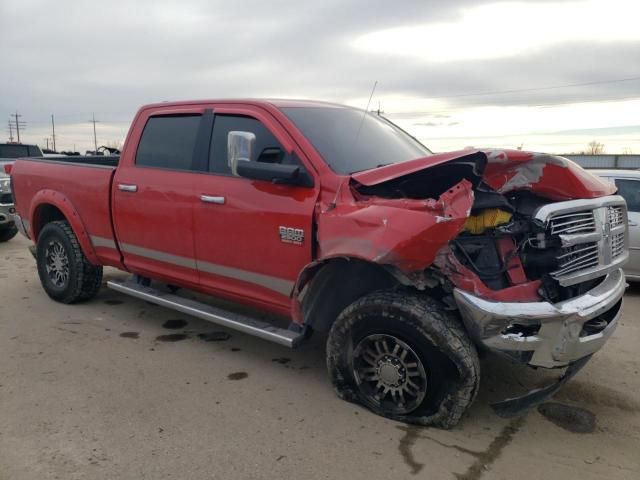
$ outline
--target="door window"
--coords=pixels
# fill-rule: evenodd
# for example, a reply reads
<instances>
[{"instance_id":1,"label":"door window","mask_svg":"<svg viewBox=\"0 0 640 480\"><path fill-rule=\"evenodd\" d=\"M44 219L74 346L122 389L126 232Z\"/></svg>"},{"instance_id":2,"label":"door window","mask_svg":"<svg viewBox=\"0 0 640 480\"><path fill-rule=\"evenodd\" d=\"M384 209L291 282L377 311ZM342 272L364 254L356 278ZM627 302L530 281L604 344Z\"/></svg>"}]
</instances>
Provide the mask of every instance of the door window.
<instances>
[{"instance_id":1,"label":"door window","mask_svg":"<svg viewBox=\"0 0 640 480\"><path fill-rule=\"evenodd\" d=\"M640 212L640 181L628 179L616 179L616 184L618 188L618 194L622 196L625 199L629 212Z\"/></svg>"},{"instance_id":2,"label":"door window","mask_svg":"<svg viewBox=\"0 0 640 480\"><path fill-rule=\"evenodd\" d=\"M201 115L173 115L171 116L158 116L149 118L143 131L136 155L135 164L139 166L178 170L192 170L193 156Z\"/></svg>"},{"instance_id":3,"label":"door window","mask_svg":"<svg viewBox=\"0 0 640 480\"><path fill-rule=\"evenodd\" d=\"M283 147L265 125L258 120L250 117L231 115L216 115L215 117L209 157L209 171L225 175L231 175L231 171L227 157L228 134L232 131L252 132L256 139L251 161L274 163L283 163L289 161L290 156L286 155Z\"/></svg>"}]
</instances>

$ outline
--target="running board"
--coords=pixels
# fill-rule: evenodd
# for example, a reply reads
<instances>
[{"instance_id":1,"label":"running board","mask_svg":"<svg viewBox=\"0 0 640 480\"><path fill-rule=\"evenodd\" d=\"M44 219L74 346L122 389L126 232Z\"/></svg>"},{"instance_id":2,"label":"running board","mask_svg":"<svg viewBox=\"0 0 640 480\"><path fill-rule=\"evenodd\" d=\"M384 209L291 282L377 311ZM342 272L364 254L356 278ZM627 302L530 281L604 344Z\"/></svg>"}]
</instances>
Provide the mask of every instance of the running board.
<instances>
[{"instance_id":1,"label":"running board","mask_svg":"<svg viewBox=\"0 0 640 480\"><path fill-rule=\"evenodd\" d=\"M131 281L108 281L107 285L110 289L186 314L229 328L292 348L296 347L304 339L304 334L281 328L276 327L269 323L260 321L245 315L231 312L196 301L160 291L150 287L146 287Z\"/></svg>"}]
</instances>

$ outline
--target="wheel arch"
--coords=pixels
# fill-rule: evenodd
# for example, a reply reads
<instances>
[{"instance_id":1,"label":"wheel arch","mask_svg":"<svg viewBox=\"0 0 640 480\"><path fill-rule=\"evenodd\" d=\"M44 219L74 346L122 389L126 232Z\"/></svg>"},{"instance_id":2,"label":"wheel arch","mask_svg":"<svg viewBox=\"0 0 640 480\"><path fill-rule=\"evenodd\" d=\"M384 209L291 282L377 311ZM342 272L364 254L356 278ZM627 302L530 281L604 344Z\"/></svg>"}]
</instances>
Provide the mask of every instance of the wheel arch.
<instances>
[{"instance_id":1,"label":"wheel arch","mask_svg":"<svg viewBox=\"0 0 640 480\"><path fill-rule=\"evenodd\" d=\"M294 318L315 331L327 332L340 313L349 305L363 296L374 291L402 286L391 267L385 266L356 257L340 256L318 261L308 265L300 275L293 293L293 299L298 311Z\"/></svg>"},{"instance_id":2,"label":"wheel arch","mask_svg":"<svg viewBox=\"0 0 640 480\"><path fill-rule=\"evenodd\" d=\"M100 265L88 233L77 211L69 199L64 195L59 192L48 190L41 190L33 198L30 216L30 233L33 240L36 244L39 235L43 227L48 223L58 220L64 220L68 222L77 238L84 254L89 262L95 265Z\"/></svg>"}]
</instances>

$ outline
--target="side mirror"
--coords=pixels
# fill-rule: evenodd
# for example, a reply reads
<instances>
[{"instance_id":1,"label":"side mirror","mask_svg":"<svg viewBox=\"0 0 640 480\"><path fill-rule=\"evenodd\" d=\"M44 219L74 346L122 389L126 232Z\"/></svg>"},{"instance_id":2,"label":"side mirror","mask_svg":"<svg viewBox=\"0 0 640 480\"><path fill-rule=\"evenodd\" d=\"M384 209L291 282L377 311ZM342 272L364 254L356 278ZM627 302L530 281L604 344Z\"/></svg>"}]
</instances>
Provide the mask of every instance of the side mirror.
<instances>
[{"instance_id":1,"label":"side mirror","mask_svg":"<svg viewBox=\"0 0 640 480\"><path fill-rule=\"evenodd\" d=\"M259 162L240 162L237 166L237 171L239 176L251 179L267 181L276 184L283 184L306 187L313 187L313 179L304 168L300 165L265 163Z\"/></svg>"},{"instance_id":2,"label":"side mirror","mask_svg":"<svg viewBox=\"0 0 640 480\"><path fill-rule=\"evenodd\" d=\"M242 131L231 131L228 133L227 146L227 159L231 172L235 176L239 176L238 169L239 162L250 162L255 148L256 137L254 133Z\"/></svg>"}]
</instances>

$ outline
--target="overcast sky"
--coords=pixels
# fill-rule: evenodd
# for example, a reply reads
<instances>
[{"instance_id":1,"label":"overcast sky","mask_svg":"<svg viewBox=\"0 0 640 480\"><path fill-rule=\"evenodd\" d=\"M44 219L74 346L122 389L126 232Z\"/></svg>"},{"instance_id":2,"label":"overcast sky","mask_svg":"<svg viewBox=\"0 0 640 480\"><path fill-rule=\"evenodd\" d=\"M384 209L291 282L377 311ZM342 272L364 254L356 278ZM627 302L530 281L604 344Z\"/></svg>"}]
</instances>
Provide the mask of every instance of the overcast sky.
<instances>
[{"instance_id":1,"label":"overcast sky","mask_svg":"<svg viewBox=\"0 0 640 480\"><path fill-rule=\"evenodd\" d=\"M55 114L59 148L84 150L93 146L91 116L95 111L99 144L122 141L135 111L142 104L165 100L241 97L286 97L330 100L365 107L374 82L378 82L371 107L380 105L385 114L438 152L472 146L513 147L560 153L582 150L591 139L604 143L607 153L640 152L640 2L636 0L600 0L499 2L462 0L376 1L372 0L270 1L68 1L0 0L0 140L7 140L9 115L17 110L27 125L21 140L43 145L50 132L50 114Z\"/></svg>"}]
</instances>

